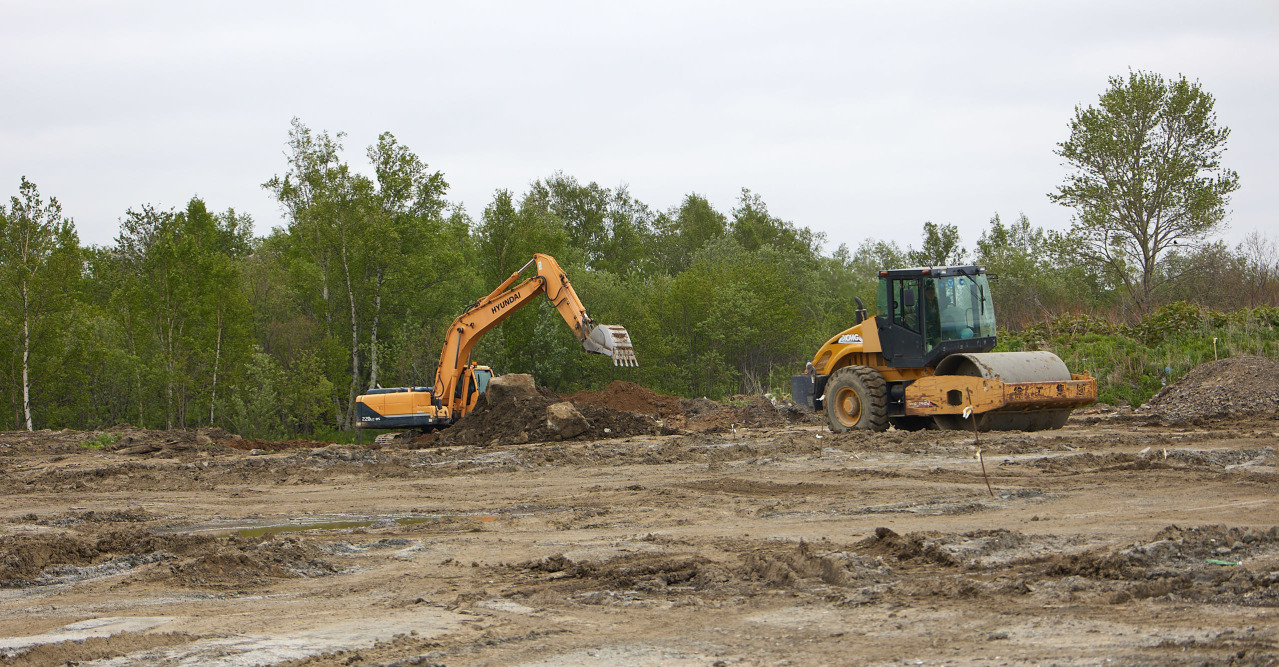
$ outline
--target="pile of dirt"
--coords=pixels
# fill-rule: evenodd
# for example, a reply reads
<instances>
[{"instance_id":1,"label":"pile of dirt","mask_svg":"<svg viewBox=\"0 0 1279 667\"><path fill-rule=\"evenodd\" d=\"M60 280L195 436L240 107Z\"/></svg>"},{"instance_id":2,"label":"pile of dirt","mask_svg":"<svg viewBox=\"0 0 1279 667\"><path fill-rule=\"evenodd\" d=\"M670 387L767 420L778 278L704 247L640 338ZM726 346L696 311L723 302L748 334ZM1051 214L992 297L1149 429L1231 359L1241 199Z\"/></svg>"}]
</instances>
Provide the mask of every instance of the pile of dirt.
<instances>
[{"instance_id":1,"label":"pile of dirt","mask_svg":"<svg viewBox=\"0 0 1279 667\"><path fill-rule=\"evenodd\" d=\"M1279 360L1257 356L1242 356L1201 364L1161 391L1148 402L1150 409L1162 419L1175 423L1255 416L1270 417L1279 416Z\"/></svg>"},{"instance_id":2,"label":"pile of dirt","mask_svg":"<svg viewBox=\"0 0 1279 667\"><path fill-rule=\"evenodd\" d=\"M68 583L96 577L124 572L148 563L173 559L183 554L195 553L214 546L215 539L207 536L156 535L144 530L112 530L104 534L44 533L0 537L0 588L23 588Z\"/></svg>"},{"instance_id":3,"label":"pile of dirt","mask_svg":"<svg viewBox=\"0 0 1279 667\"><path fill-rule=\"evenodd\" d=\"M508 375L493 380L483 399L474 410L447 429L412 440L413 447L441 445L474 445L497 446L567 440L605 439L639 435L665 435L679 432L648 415L587 403L575 406L548 388L534 388L530 376Z\"/></svg>"},{"instance_id":4,"label":"pile of dirt","mask_svg":"<svg viewBox=\"0 0 1279 667\"><path fill-rule=\"evenodd\" d=\"M601 391L580 391L563 397L546 387L534 388L531 376L510 375L496 378L475 410L446 430L389 441L411 447L466 445L493 446L569 440L599 440L642 435L668 435L686 432L713 434L744 428L780 427L796 423L821 424L820 416L763 395L730 395L723 404L706 398L690 399L663 394L631 382L615 380ZM100 431L52 430L0 432L0 453L36 453L69 454L87 450L98 450L137 457L191 460L194 455L248 452L253 454L324 447L327 443L305 440L268 441L244 438L220 428L153 430L122 424ZM563 404L555 409L562 418L578 424L567 429L547 416L555 404ZM83 487L86 471L73 471L80 483L71 490ZM523 387L513 390L500 383L512 379ZM123 474L106 470L96 473L99 477ZM65 471L52 471L50 475L66 475ZM375 450L383 444L379 441L370 446Z\"/></svg>"},{"instance_id":5,"label":"pile of dirt","mask_svg":"<svg viewBox=\"0 0 1279 667\"><path fill-rule=\"evenodd\" d=\"M179 632L140 632L124 631L105 637L88 637L81 639L42 644L0 653L0 665L23 665L29 667L60 667L66 665L76 665L125 656L145 650L182 645L200 639L195 636Z\"/></svg>"},{"instance_id":6,"label":"pile of dirt","mask_svg":"<svg viewBox=\"0 0 1279 667\"><path fill-rule=\"evenodd\" d=\"M621 380L614 380L603 391L580 391L563 397L578 406L592 405L611 409L652 415L663 418L683 416L687 410L686 403L692 403L688 399L662 394L637 384Z\"/></svg>"},{"instance_id":7,"label":"pile of dirt","mask_svg":"<svg viewBox=\"0 0 1279 667\"><path fill-rule=\"evenodd\" d=\"M278 452L278 451L322 448L330 446L332 443L321 441L296 439L284 440L239 439L219 443L233 449L253 453Z\"/></svg>"},{"instance_id":8,"label":"pile of dirt","mask_svg":"<svg viewBox=\"0 0 1279 667\"><path fill-rule=\"evenodd\" d=\"M87 532L36 533L0 537L0 588L28 588L72 583L124 573L155 563L169 563L168 567L149 567L147 577L156 580L172 580L181 585L207 587L241 586L274 578L316 577L336 573L340 568L321 559L319 548L292 538L218 538L208 535L162 534L145 529L121 529L108 526L104 532L95 532L92 525Z\"/></svg>"},{"instance_id":9,"label":"pile of dirt","mask_svg":"<svg viewBox=\"0 0 1279 667\"><path fill-rule=\"evenodd\" d=\"M129 455L145 455L149 454L178 455L203 451L222 452L239 441L241 437L221 428L179 429L158 430L137 428L124 423L104 430L80 431L73 429L0 432L0 453L17 452L67 454L85 450L103 450Z\"/></svg>"},{"instance_id":10,"label":"pile of dirt","mask_svg":"<svg viewBox=\"0 0 1279 667\"><path fill-rule=\"evenodd\" d=\"M1034 460L1026 464L1046 472L1071 474L1100 472L1106 470L1157 470L1178 469L1221 470L1274 465L1276 455L1273 448L1218 449L1204 450L1174 449L1148 447L1137 453L1110 452L1100 455L1089 452L1078 454L1050 456Z\"/></svg>"},{"instance_id":11,"label":"pile of dirt","mask_svg":"<svg viewBox=\"0 0 1279 667\"><path fill-rule=\"evenodd\" d=\"M727 398L724 407L726 414L716 415L712 413L694 420L695 423L699 421L723 423L725 416L739 427L769 428L785 426L794 423L822 423L821 417L815 413L809 412L788 401L781 401L766 395L735 395Z\"/></svg>"},{"instance_id":12,"label":"pile of dirt","mask_svg":"<svg viewBox=\"0 0 1279 667\"><path fill-rule=\"evenodd\" d=\"M182 585L212 588L236 588L247 585L263 584L272 579L326 576L340 572L341 568L320 558L322 550L295 537L275 538L269 536L260 538L243 538L234 536L217 542L216 547L189 559L185 559L170 566L168 575Z\"/></svg>"},{"instance_id":13,"label":"pile of dirt","mask_svg":"<svg viewBox=\"0 0 1279 667\"><path fill-rule=\"evenodd\" d=\"M1116 548L1094 550L1048 558L1042 567L1041 577L1082 580L1109 594L1113 603L1124 603L1134 599L1156 599L1270 607L1279 606L1279 576L1270 565L1279 553L1279 527L1263 528L1210 525L1191 528L1167 527L1148 541ZM1261 567L1250 567L1254 562Z\"/></svg>"},{"instance_id":14,"label":"pile of dirt","mask_svg":"<svg viewBox=\"0 0 1279 667\"><path fill-rule=\"evenodd\" d=\"M723 543L729 552L723 560L712 560L701 554L680 549L623 555L596 561L576 561L559 554L506 567L530 575L537 583L515 588L506 597L532 597L536 590L558 589L584 604L632 604L646 597L666 598L695 592L705 595L731 597L759 595L765 589L820 590L828 600L836 589L861 589L900 580L900 572L884 564L885 558L875 553L859 554L860 547L849 548L826 542L760 540L738 545ZM897 554L898 548L920 550L921 537L902 538L888 531L898 544L892 548L894 566L921 554ZM932 565L949 566L954 562L944 561ZM942 553L933 545L930 555Z\"/></svg>"},{"instance_id":15,"label":"pile of dirt","mask_svg":"<svg viewBox=\"0 0 1279 667\"><path fill-rule=\"evenodd\" d=\"M723 432L738 428L780 427L793 423L821 423L820 416L803 410L788 401L779 401L764 395L731 395L722 403L705 398L690 399L658 393L648 388L629 382L618 380L612 382L602 392L580 391L565 397L579 407L589 405L655 416L667 427L703 433Z\"/></svg>"},{"instance_id":16,"label":"pile of dirt","mask_svg":"<svg viewBox=\"0 0 1279 667\"><path fill-rule=\"evenodd\" d=\"M80 512L67 512L48 517L41 517L33 513L21 517L21 521L41 526L60 527L67 527L85 524L125 523L140 523L155 520L158 516L140 508L130 508L122 510L111 510L97 511L91 510Z\"/></svg>"}]
</instances>

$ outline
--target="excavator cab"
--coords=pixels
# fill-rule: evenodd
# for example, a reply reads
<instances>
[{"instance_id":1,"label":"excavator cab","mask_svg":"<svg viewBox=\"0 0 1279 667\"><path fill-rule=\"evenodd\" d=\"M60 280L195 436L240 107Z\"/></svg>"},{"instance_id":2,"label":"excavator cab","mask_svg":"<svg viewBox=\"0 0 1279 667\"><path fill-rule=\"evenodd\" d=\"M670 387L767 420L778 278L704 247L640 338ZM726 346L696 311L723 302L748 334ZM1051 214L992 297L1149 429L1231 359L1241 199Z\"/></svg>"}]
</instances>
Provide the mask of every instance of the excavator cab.
<instances>
[{"instance_id":1,"label":"excavator cab","mask_svg":"<svg viewBox=\"0 0 1279 667\"><path fill-rule=\"evenodd\" d=\"M993 349L996 344L994 308L985 268L978 266L956 266L939 268L916 268L879 271L877 329L886 365L895 368L935 367L941 359L956 353L981 353Z\"/></svg>"},{"instance_id":2,"label":"excavator cab","mask_svg":"<svg viewBox=\"0 0 1279 667\"><path fill-rule=\"evenodd\" d=\"M475 407L480 395L485 394L489 381L493 378L493 373L490 367L477 365L473 363L465 369L463 379L456 385L455 398L461 399L465 396L465 404L468 412Z\"/></svg>"}]
</instances>

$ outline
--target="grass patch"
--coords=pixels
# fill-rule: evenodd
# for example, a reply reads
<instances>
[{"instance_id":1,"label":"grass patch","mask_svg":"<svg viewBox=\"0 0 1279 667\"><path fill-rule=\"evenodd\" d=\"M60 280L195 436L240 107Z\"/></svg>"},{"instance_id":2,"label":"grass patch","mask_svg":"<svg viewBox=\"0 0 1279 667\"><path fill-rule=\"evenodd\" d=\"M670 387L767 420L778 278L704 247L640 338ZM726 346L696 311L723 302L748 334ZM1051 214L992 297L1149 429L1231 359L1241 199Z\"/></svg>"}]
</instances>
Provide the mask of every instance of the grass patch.
<instances>
[{"instance_id":1,"label":"grass patch","mask_svg":"<svg viewBox=\"0 0 1279 667\"><path fill-rule=\"evenodd\" d=\"M1164 386L1175 381L1197 365L1217 359L1248 355L1275 357L1279 354L1279 309L1267 307L1247 309L1226 313L1178 302L1159 309L1135 325L1117 325L1101 319L1083 315L1055 318L1014 333L1001 332L997 351L1049 350L1057 354L1074 373L1087 372L1098 380L1100 402L1138 406L1147 401Z\"/></svg>"},{"instance_id":2,"label":"grass patch","mask_svg":"<svg viewBox=\"0 0 1279 667\"><path fill-rule=\"evenodd\" d=\"M95 438L84 441L80 443L80 447L93 450L97 450L112 446L119 440L119 436L109 433L99 433Z\"/></svg>"}]
</instances>

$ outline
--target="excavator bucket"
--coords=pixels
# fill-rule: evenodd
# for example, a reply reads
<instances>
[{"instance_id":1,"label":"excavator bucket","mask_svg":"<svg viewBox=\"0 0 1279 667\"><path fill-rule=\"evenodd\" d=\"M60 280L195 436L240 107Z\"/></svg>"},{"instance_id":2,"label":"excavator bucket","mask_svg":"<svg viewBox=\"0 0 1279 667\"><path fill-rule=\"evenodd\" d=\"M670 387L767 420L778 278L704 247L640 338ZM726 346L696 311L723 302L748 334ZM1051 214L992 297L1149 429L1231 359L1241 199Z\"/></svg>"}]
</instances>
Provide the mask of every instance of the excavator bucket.
<instances>
[{"instance_id":1,"label":"excavator bucket","mask_svg":"<svg viewBox=\"0 0 1279 667\"><path fill-rule=\"evenodd\" d=\"M597 325L589 334L583 342L584 349L588 352L606 355L612 357L616 366L639 366L629 334L625 328L619 325Z\"/></svg>"}]
</instances>

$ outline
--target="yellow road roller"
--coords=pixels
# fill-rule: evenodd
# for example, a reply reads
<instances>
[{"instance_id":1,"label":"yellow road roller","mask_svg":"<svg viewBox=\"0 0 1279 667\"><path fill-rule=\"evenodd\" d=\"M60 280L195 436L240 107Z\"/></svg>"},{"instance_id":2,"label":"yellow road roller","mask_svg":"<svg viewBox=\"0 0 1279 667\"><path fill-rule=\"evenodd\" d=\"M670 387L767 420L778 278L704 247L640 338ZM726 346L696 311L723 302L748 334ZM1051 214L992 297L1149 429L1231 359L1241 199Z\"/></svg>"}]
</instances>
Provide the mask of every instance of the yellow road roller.
<instances>
[{"instance_id":1,"label":"yellow road roller","mask_svg":"<svg viewBox=\"0 0 1279 667\"><path fill-rule=\"evenodd\" d=\"M818 351L801 375L792 376L792 396L796 403L824 413L831 431L900 429L913 430L925 428L1029 431L1062 428L1073 409L1097 401L1096 379L1071 373L1058 355L1044 351L991 353L996 345L995 315L986 267L972 265L884 270L879 272L877 315L871 319L859 298L855 325L830 338Z\"/></svg>"}]
</instances>

